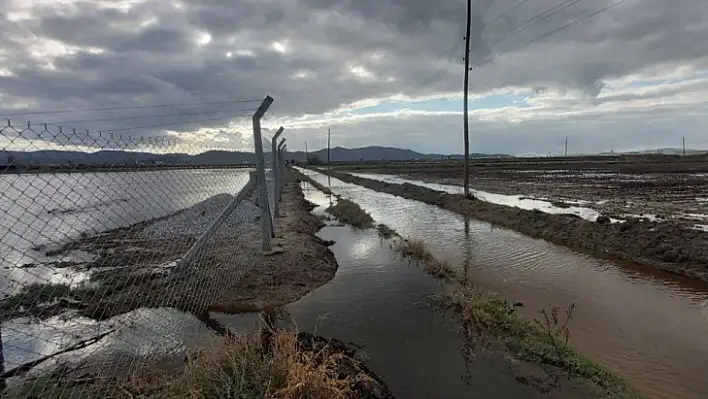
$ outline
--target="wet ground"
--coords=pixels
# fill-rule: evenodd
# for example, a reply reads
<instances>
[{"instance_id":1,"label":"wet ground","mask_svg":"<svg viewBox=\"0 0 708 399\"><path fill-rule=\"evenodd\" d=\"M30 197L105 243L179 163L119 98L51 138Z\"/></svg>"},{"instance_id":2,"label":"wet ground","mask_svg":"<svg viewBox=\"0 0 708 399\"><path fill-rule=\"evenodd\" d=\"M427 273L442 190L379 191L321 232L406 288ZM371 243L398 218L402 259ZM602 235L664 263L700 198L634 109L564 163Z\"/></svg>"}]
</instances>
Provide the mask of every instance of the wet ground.
<instances>
[{"instance_id":1,"label":"wet ground","mask_svg":"<svg viewBox=\"0 0 708 399\"><path fill-rule=\"evenodd\" d=\"M581 206L616 219L631 217L642 217L652 221L672 220L684 228L706 230L708 225L708 156L675 157L671 156L629 157L542 158L498 159L475 159L470 164L470 188L499 194L546 199L562 206ZM340 170L374 173L392 174L433 183L451 184L461 186L463 182L463 170L460 163L447 162L421 165L412 164L390 165L343 166Z\"/></svg>"},{"instance_id":2,"label":"wet ground","mask_svg":"<svg viewBox=\"0 0 708 399\"><path fill-rule=\"evenodd\" d=\"M467 220L462 216L437 207L370 190L313 172L306 172L318 182L330 186L333 192L358 203L379 222L387 224L403 235L423 239L437 257L451 261L485 288L525 304L524 311L531 318L536 310L552 305L562 307L575 303L577 312L571 325L572 334L571 343L582 354L626 378L650 398L702 398L708 396L708 386L701 366L708 363L708 341L704 340L708 327L708 284L678 277L634 264L611 262L572 252L568 249L474 220Z\"/></svg>"},{"instance_id":3,"label":"wet ground","mask_svg":"<svg viewBox=\"0 0 708 399\"><path fill-rule=\"evenodd\" d=\"M389 242L380 238L375 230L357 230L331 222L317 234L323 239L336 241L331 248L340 266L334 279L286 308L299 329L325 336L330 336L362 346L368 357L366 364L384 380L397 398L457 398L466 397L495 398L588 397L584 391L575 388L572 392L554 391L549 395L543 395L534 388L518 382L516 377L525 376L524 372L500 353L481 351L470 356L458 322L436 308L432 296L441 293L441 284L423 272L421 268L401 259L390 247ZM246 328L254 322L254 317L214 315L227 326L236 329ZM313 188L305 190L306 199L321 205L313 211L323 216L324 209L330 205L330 198Z\"/></svg>"}]
</instances>

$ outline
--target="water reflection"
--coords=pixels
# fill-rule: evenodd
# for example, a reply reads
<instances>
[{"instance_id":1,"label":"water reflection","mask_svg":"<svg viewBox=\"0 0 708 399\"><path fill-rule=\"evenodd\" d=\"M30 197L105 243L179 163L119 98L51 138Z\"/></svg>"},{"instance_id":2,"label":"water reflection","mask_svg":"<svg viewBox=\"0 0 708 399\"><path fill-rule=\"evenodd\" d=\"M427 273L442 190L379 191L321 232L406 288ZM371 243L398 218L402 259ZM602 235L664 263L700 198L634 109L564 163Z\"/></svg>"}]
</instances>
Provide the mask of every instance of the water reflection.
<instances>
[{"instance_id":1,"label":"water reflection","mask_svg":"<svg viewBox=\"0 0 708 399\"><path fill-rule=\"evenodd\" d=\"M703 398L708 396L708 380L704 379L703 368L708 362L708 341L704 338L708 327L708 285L640 266L619 264L572 252L565 248L474 220L466 220L461 216L436 207L363 188L331 177L331 187L334 192L361 205L378 222L384 223L406 236L423 239L435 256L459 266L473 281L508 298L524 302L526 315L533 318L536 310L552 305L564 308L575 302L576 308L572 329L572 343L584 354L629 379L649 397ZM329 179L318 173L309 171L310 177L323 184Z\"/></svg>"}]
</instances>

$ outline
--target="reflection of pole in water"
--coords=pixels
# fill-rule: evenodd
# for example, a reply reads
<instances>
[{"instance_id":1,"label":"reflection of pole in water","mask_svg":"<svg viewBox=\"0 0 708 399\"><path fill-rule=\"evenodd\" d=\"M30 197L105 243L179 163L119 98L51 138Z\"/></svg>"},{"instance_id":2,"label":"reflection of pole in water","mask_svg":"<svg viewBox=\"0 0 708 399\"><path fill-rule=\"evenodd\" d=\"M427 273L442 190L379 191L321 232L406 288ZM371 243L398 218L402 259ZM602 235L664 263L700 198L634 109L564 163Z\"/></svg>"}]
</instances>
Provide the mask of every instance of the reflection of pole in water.
<instances>
[{"instance_id":1,"label":"reflection of pole in water","mask_svg":"<svg viewBox=\"0 0 708 399\"><path fill-rule=\"evenodd\" d=\"M466 281L468 277L469 266L470 266L472 256L471 252L470 237L470 219L468 216L464 216L464 226L465 244L465 248L463 262L463 281Z\"/></svg>"}]
</instances>

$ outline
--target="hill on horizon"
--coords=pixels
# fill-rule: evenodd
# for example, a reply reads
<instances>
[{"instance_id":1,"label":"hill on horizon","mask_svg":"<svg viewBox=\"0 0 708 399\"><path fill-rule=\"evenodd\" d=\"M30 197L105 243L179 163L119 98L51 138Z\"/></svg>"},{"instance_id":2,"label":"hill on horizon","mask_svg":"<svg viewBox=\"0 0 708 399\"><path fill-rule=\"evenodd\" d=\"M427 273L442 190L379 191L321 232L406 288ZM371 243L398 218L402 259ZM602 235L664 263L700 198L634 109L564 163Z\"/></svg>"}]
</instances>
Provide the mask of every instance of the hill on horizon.
<instances>
[{"instance_id":1,"label":"hill on horizon","mask_svg":"<svg viewBox=\"0 0 708 399\"><path fill-rule=\"evenodd\" d=\"M403 149L391 147L371 146L366 147L356 148L351 149L340 147L335 147L330 150L331 161L336 162L379 161L388 161L399 160L404 161L420 159L432 159L436 160L443 159L464 159L464 155L460 154L450 154L422 153L407 149ZM288 158L301 162L306 162L306 153L303 151L288 152ZM327 148L309 152L310 157L316 157L323 162L327 162ZM495 157L509 157L512 155L504 154L471 153L470 158Z\"/></svg>"},{"instance_id":2,"label":"hill on horizon","mask_svg":"<svg viewBox=\"0 0 708 399\"><path fill-rule=\"evenodd\" d=\"M97 165L108 164L119 165L161 162L167 164L181 164L224 165L256 162L254 152L224 151L209 151L194 155L180 153L166 154L113 150L103 150L95 152L65 151L57 150L27 151L0 151L0 165L11 163L18 165ZM330 152L332 161L354 162L359 161L402 161L418 159L440 159L450 157L450 159L463 159L463 155L455 154L451 155L441 154L423 154L412 150L386 147L370 146L359 148L350 149L339 147L332 148ZM302 162L306 162L306 155L304 151L296 151L287 153L287 158ZM327 149L322 149L310 153L310 157L315 156L322 161L327 161ZM483 157L510 156L502 154L484 154L472 153L470 157Z\"/></svg>"}]
</instances>

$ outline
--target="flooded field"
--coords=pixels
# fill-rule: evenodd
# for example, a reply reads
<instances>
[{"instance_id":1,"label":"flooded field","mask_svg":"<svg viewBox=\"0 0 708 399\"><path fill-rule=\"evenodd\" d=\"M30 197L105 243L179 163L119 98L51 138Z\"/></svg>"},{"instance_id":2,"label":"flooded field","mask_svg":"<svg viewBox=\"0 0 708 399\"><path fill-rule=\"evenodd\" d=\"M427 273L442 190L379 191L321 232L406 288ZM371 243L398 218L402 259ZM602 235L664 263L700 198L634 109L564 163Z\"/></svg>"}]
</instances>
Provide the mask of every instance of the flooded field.
<instances>
[{"instance_id":1,"label":"flooded field","mask_svg":"<svg viewBox=\"0 0 708 399\"><path fill-rule=\"evenodd\" d=\"M702 398L708 395L708 386L701 368L708 361L708 342L704 339L708 327L708 284L678 277L634 264L624 264L593 258L541 240L533 239L443 210L437 207L370 190L313 172L307 171L309 175L321 184L330 185L333 192L357 203L372 215L377 222L384 223L406 236L423 239L435 255L456 265L475 282L510 299L524 302L526 315L533 317L535 311L550 305L563 307L575 302L577 312L571 326L572 333L571 344L584 355L626 378L650 398Z\"/></svg>"},{"instance_id":2,"label":"flooded field","mask_svg":"<svg viewBox=\"0 0 708 399\"><path fill-rule=\"evenodd\" d=\"M13 294L18 287L37 282L76 285L86 281L91 276L80 267L96 261L96 255L81 251L59 251L68 241L84 239L103 232L170 215L220 194L235 194L248 182L248 169L138 171L134 172L95 172L64 174L7 174L0 177L0 276L4 277L0 283L0 296ZM171 227L160 231L153 228L152 238L157 239L172 231ZM191 225L183 228L197 228Z\"/></svg>"},{"instance_id":3,"label":"flooded field","mask_svg":"<svg viewBox=\"0 0 708 399\"><path fill-rule=\"evenodd\" d=\"M420 267L401 259L374 230L354 230L349 227L331 222L317 234L323 239L335 241L335 245L331 247L340 266L334 279L286 308L299 329L352 342L362 347L368 358L367 365L385 380L397 398L452 398L469 397L520 398L567 397L563 391L544 396L532 387L516 381L517 373L502 355L480 352L474 358L466 355L465 339L460 331L458 322L435 308L431 296L441 293L441 284L423 272ZM235 330L246 329L255 322L253 316L214 315L225 325ZM329 197L303 183L306 200L319 205L313 212L322 214L331 201Z\"/></svg>"},{"instance_id":4,"label":"flooded field","mask_svg":"<svg viewBox=\"0 0 708 399\"><path fill-rule=\"evenodd\" d=\"M589 218L601 214L617 219L631 217L644 218L651 221L672 221L680 224L683 228L705 230L708 220L708 156L698 155L686 157L662 156L620 157L485 159L475 159L470 164L470 188L485 192L504 195L509 195L531 200L546 200L562 208L582 207L590 210ZM423 164L365 165L340 166L339 170L364 173L390 174L425 182L461 186L463 182L463 170L461 163L442 162Z\"/></svg>"}]
</instances>

